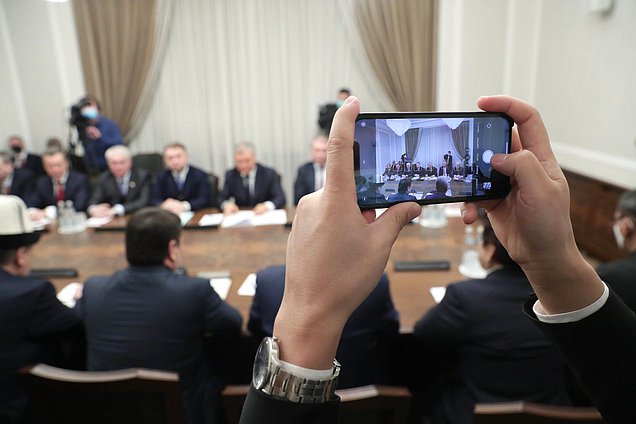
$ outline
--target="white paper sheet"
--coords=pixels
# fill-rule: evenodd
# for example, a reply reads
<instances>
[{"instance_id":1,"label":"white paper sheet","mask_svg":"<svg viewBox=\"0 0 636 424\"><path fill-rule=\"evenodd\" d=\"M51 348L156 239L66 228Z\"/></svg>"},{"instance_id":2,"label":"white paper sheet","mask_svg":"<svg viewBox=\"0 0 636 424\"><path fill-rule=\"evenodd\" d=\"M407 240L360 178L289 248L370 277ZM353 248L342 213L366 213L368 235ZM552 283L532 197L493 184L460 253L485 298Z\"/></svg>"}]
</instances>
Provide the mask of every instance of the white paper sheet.
<instances>
[{"instance_id":1,"label":"white paper sheet","mask_svg":"<svg viewBox=\"0 0 636 424\"><path fill-rule=\"evenodd\" d=\"M256 274L251 272L246 278L240 287L237 293L241 296L254 296L256 288Z\"/></svg>"},{"instance_id":2,"label":"white paper sheet","mask_svg":"<svg viewBox=\"0 0 636 424\"><path fill-rule=\"evenodd\" d=\"M181 220L181 226L185 226L192 218L194 216L194 212L190 211L186 211L188 212L183 212L179 214L180 222Z\"/></svg>"},{"instance_id":3,"label":"white paper sheet","mask_svg":"<svg viewBox=\"0 0 636 424\"><path fill-rule=\"evenodd\" d=\"M212 214L207 214L203 215L199 221L198 225L201 226L216 226L220 225L223 220L224 216L223 213L214 213Z\"/></svg>"},{"instance_id":4,"label":"white paper sheet","mask_svg":"<svg viewBox=\"0 0 636 424\"><path fill-rule=\"evenodd\" d=\"M432 296L436 303L440 303L443 298L445 295L446 287L444 286L434 286L429 289L430 292Z\"/></svg>"},{"instance_id":5,"label":"white paper sheet","mask_svg":"<svg viewBox=\"0 0 636 424\"><path fill-rule=\"evenodd\" d=\"M78 287L82 285L77 282L71 282L63 288L57 293L57 297L60 302L69 308L73 308L76 304L75 295L77 293Z\"/></svg>"},{"instance_id":6,"label":"white paper sheet","mask_svg":"<svg viewBox=\"0 0 636 424\"><path fill-rule=\"evenodd\" d=\"M111 216L107 216L109 217L92 217L87 219L86 223L86 227L91 228L95 228L100 227L112 221L113 217Z\"/></svg>"},{"instance_id":7,"label":"white paper sheet","mask_svg":"<svg viewBox=\"0 0 636 424\"><path fill-rule=\"evenodd\" d=\"M226 300L229 293L230 287L231 289L232 282L231 278L227 277L222 277L220 278L214 278L210 279L210 283L212 287L222 300Z\"/></svg>"},{"instance_id":8,"label":"white paper sheet","mask_svg":"<svg viewBox=\"0 0 636 424\"><path fill-rule=\"evenodd\" d=\"M235 213L224 218L221 224L222 228L249 226L280 225L287 223L287 214L285 210L281 209L274 210L266 212L260 215L256 215L253 211L242 210Z\"/></svg>"}]
</instances>

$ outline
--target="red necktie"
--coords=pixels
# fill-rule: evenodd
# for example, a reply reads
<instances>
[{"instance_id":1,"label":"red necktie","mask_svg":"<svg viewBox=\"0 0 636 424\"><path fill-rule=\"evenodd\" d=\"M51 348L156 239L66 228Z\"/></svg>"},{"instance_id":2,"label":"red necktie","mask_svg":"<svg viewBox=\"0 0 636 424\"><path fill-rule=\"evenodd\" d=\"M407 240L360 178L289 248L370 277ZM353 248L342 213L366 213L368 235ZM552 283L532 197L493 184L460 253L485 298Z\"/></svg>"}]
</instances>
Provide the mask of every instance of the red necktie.
<instances>
[{"instance_id":1,"label":"red necktie","mask_svg":"<svg viewBox=\"0 0 636 424\"><path fill-rule=\"evenodd\" d=\"M57 181L57 202L64 201L64 187L61 181Z\"/></svg>"}]
</instances>

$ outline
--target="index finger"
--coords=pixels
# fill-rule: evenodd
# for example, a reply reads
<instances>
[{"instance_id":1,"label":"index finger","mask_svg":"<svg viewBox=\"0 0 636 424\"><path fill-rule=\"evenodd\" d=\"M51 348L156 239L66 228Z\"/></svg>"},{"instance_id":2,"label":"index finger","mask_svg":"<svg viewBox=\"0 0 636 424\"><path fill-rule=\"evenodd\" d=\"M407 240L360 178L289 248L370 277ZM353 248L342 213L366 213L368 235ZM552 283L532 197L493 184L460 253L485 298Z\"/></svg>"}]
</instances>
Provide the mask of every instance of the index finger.
<instances>
[{"instance_id":1,"label":"index finger","mask_svg":"<svg viewBox=\"0 0 636 424\"><path fill-rule=\"evenodd\" d=\"M333 192L342 197L342 193L355 193L353 150L353 141L354 137L355 121L360 109L359 101L356 97L350 96L335 114L328 141L328 148L327 152L325 192Z\"/></svg>"},{"instance_id":2,"label":"index finger","mask_svg":"<svg viewBox=\"0 0 636 424\"><path fill-rule=\"evenodd\" d=\"M531 105L520 100L507 96L486 96L479 99L477 105L484 110L494 112L501 112L505 113L513 119L517 126L523 148L532 151L540 161L549 160L556 160L550 146L548 134L538 111Z\"/></svg>"}]
</instances>

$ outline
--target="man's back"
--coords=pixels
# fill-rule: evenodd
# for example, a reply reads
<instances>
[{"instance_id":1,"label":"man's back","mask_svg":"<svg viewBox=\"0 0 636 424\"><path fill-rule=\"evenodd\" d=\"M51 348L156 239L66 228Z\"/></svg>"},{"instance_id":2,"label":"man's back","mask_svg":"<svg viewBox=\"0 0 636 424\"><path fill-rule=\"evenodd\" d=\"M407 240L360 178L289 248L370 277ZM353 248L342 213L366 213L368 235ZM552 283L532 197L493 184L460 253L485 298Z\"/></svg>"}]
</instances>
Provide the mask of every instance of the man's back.
<instances>
[{"instance_id":1,"label":"man's back","mask_svg":"<svg viewBox=\"0 0 636 424\"><path fill-rule=\"evenodd\" d=\"M431 358L426 358L437 368L448 358L456 358L455 366L456 378L448 382L442 394L437 414L441 413L448 422L470 422L474 402L493 402L511 400L524 400L545 403L568 404L567 379L564 365L555 349L545 335L526 319L520 307L532 292L531 287L521 270L513 270L504 268L493 272L482 280L470 280L450 285L442 302L431 310L416 324L414 335Z\"/></svg>"},{"instance_id":2,"label":"man's back","mask_svg":"<svg viewBox=\"0 0 636 424\"><path fill-rule=\"evenodd\" d=\"M203 415L204 401L215 397L223 386L209 374L209 367L203 357L203 336L205 332L220 333L239 331L241 324L240 314L220 299L206 280L179 275L162 266L131 267L107 277L94 277L86 282L82 299L77 304L85 324L88 346L88 370L106 370L137 367L167 370L179 372L182 382L184 403L190 422L198 422Z\"/></svg>"}]
</instances>

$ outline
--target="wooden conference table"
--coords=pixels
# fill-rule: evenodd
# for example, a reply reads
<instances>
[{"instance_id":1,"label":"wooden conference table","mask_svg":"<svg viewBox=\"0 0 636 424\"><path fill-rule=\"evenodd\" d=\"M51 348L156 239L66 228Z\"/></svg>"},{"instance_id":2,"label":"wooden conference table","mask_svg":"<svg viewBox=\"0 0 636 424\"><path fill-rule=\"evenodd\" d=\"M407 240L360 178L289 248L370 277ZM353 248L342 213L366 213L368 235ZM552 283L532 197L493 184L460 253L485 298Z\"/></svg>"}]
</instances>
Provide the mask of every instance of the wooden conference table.
<instances>
[{"instance_id":1,"label":"wooden conference table","mask_svg":"<svg viewBox=\"0 0 636 424\"><path fill-rule=\"evenodd\" d=\"M401 332L411 332L417 319L435 303L428 288L466 279L458 271L463 249L464 225L459 218L448 218L448 226L438 229L428 229L416 224L409 224L401 233L393 248L387 268L393 300L400 314ZM290 225L231 228L208 228L198 227L197 222L203 214L212 211L199 211L183 230L183 241L184 265L189 275L210 271L227 271L231 273L232 285L226 302L239 309L246 324L252 297L238 295L237 290L248 275L268 266L284 263L287 239L290 231ZM126 266L124 239L125 218L118 218L99 230L91 229L75 234L59 234L53 225L33 248L33 268L75 268L80 276L71 278L49 278L58 291L71 282L76 281L82 282L93 275L107 275ZM416 261L420 260L449 260L450 271L395 272L394 261ZM292 219L294 210L288 212L289 223Z\"/></svg>"}]
</instances>

